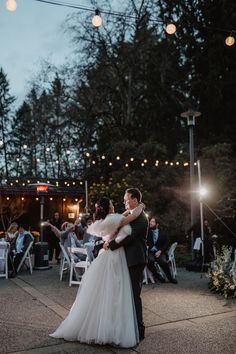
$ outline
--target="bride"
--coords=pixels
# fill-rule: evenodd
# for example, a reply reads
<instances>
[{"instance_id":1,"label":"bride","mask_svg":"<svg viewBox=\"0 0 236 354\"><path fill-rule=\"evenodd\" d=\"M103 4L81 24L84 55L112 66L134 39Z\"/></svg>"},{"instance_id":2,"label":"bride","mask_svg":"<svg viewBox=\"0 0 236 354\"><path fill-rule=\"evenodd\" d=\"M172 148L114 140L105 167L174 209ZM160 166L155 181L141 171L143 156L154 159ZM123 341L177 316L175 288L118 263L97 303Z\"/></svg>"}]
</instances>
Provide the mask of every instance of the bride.
<instances>
[{"instance_id":1,"label":"bride","mask_svg":"<svg viewBox=\"0 0 236 354\"><path fill-rule=\"evenodd\" d=\"M79 288L75 301L67 317L51 336L55 338L63 338L69 341L79 341L84 343L109 344L126 348L135 346L139 341L139 336L135 309L130 279L124 249L121 247L114 251L102 249L83 277L82 283ZM125 216L120 214L114 214L114 208L110 199L103 196L96 205L96 210L95 215L97 220L87 229L88 233L102 237L105 242L115 238L117 243L121 242L127 235L131 234L131 228L128 224L139 216L143 209L141 204L133 211L132 215ZM118 228L120 228L118 234L116 234Z\"/></svg>"}]
</instances>

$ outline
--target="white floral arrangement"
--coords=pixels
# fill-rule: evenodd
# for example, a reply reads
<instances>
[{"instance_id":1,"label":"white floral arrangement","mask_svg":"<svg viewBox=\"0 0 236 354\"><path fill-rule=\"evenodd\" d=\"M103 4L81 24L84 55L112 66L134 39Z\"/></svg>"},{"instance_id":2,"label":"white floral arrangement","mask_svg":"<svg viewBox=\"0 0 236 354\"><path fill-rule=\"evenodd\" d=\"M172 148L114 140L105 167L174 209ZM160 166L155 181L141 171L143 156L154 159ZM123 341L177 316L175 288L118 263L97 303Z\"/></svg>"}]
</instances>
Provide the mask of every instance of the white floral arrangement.
<instances>
[{"instance_id":1,"label":"white floral arrangement","mask_svg":"<svg viewBox=\"0 0 236 354\"><path fill-rule=\"evenodd\" d=\"M231 259L232 247L222 246L221 250L216 253L216 258L211 264L210 270L208 271L208 275L210 280L209 285L210 290L218 293L224 295L225 298L232 297L236 297L236 273L235 268Z\"/></svg>"}]
</instances>

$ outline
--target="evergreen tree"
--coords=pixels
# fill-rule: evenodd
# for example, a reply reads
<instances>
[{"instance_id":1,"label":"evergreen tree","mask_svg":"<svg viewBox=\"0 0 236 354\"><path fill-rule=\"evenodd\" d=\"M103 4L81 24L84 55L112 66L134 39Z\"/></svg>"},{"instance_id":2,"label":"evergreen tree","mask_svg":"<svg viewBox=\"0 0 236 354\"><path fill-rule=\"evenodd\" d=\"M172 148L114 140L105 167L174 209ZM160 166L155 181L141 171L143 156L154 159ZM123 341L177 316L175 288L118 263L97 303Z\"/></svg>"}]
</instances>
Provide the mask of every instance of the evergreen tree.
<instances>
[{"instance_id":1,"label":"evergreen tree","mask_svg":"<svg viewBox=\"0 0 236 354\"><path fill-rule=\"evenodd\" d=\"M7 75L4 73L3 68L0 68L0 115L1 123L0 121L1 127L1 142L0 144L3 150L3 159L4 171L7 178L8 174L8 159L9 145L8 147L9 138L8 134L10 126L10 121L11 117L10 116L11 106L15 99L14 97L10 95L10 88L9 83L7 79Z\"/></svg>"}]
</instances>

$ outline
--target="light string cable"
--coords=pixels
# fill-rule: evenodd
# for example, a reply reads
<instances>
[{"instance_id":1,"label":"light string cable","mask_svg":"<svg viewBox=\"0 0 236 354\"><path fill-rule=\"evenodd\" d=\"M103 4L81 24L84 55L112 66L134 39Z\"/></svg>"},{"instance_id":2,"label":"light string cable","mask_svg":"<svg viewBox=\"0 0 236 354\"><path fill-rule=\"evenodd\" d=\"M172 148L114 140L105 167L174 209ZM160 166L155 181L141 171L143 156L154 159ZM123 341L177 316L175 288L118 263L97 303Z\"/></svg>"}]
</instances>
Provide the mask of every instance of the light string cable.
<instances>
[{"instance_id":1,"label":"light string cable","mask_svg":"<svg viewBox=\"0 0 236 354\"><path fill-rule=\"evenodd\" d=\"M74 4L60 1L48 0L34 0L36 1L53 5L60 6L88 11L94 13L95 11L95 9L93 8ZM138 17L134 15L129 14L122 12L115 11L111 11L104 9L100 9L99 7L99 11L101 14L105 14L118 17L125 17L125 18L137 20ZM163 24L167 22L159 19L152 19L151 17L150 21L155 22L159 24Z\"/></svg>"}]
</instances>

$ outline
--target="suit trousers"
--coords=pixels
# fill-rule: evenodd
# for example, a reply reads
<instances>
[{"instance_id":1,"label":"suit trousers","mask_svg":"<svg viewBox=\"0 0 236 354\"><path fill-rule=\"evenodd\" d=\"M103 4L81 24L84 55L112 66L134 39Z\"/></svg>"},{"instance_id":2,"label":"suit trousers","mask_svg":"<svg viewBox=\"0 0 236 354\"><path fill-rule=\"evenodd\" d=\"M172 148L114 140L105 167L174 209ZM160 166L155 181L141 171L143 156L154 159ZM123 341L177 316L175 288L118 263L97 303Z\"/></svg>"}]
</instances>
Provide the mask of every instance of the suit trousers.
<instances>
[{"instance_id":1,"label":"suit trousers","mask_svg":"<svg viewBox=\"0 0 236 354\"><path fill-rule=\"evenodd\" d=\"M148 257L148 268L153 274L155 276L158 278L157 274L157 270L155 266L155 263L157 263L163 270L168 280L170 281L172 280L172 276L171 274L169 265L167 261L167 257L165 253L162 253L157 259L154 254L154 253L149 252Z\"/></svg>"},{"instance_id":2,"label":"suit trousers","mask_svg":"<svg viewBox=\"0 0 236 354\"><path fill-rule=\"evenodd\" d=\"M135 306L136 313L138 325L139 335L140 340L144 339L145 331L145 327L143 322L142 303L141 296L141 292L143 280L143 273L145 266L145 264L140 264L133 266L129 267L129 270L131 281Z\"/></svg>"}]
</instances>

